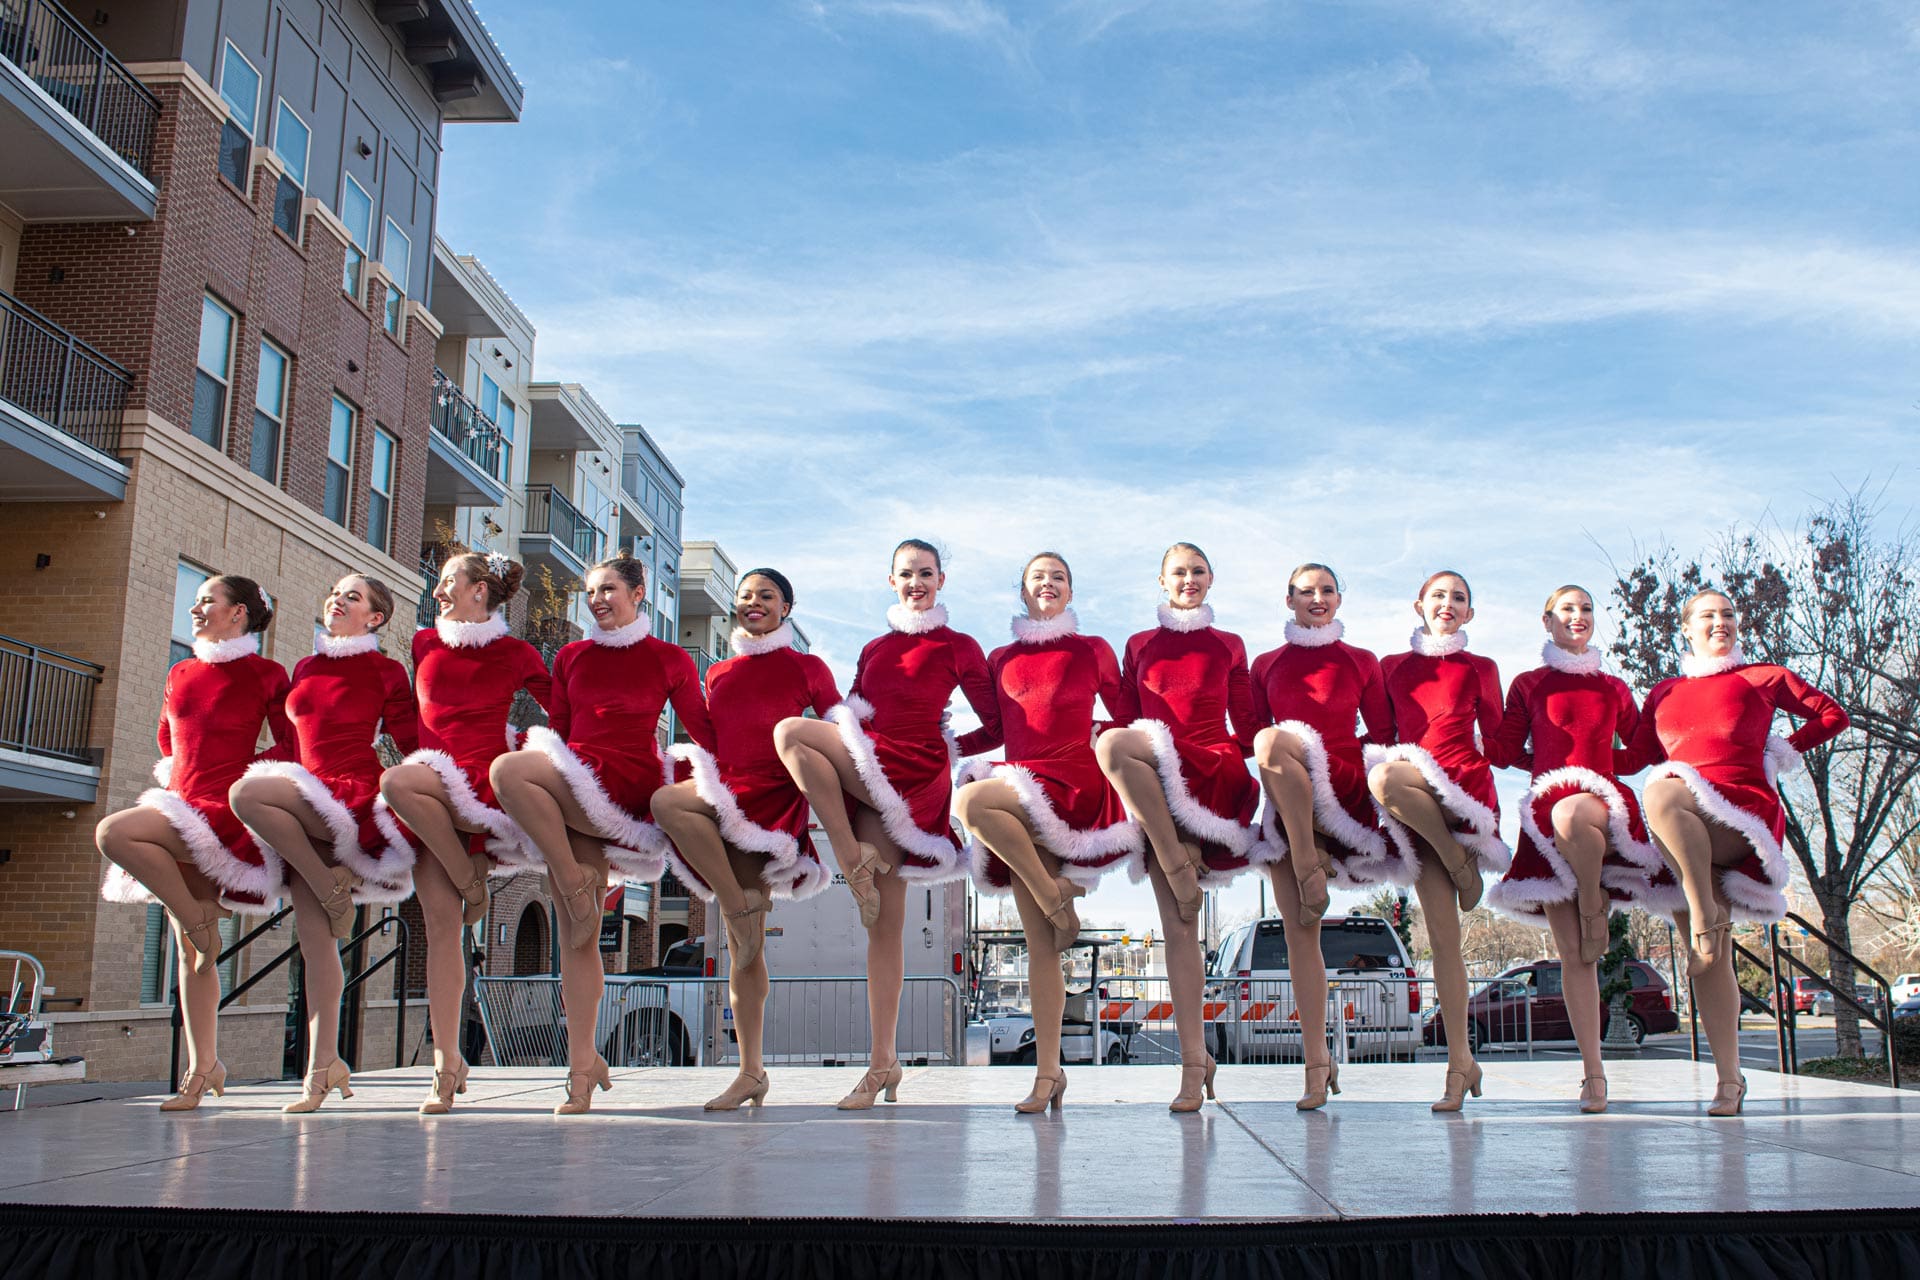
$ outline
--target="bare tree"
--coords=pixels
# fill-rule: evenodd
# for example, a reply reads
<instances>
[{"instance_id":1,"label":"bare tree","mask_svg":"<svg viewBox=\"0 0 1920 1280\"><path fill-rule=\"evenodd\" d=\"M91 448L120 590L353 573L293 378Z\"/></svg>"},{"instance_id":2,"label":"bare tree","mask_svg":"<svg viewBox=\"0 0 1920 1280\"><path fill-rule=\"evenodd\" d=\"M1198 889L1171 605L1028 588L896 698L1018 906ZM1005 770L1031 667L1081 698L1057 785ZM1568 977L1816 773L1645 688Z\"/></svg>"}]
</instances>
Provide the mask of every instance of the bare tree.
<instances>
[{"instance_id":1,"label":"bare tree","mask_svg":"<svg viewBox=\"0 0 1920 1280\"><path fill-rule=\"evenodd\" d=\"M1912 569L1920 543L1910 525L1884 534L1878 500L1862 488L1819 506L1791 533L1770 524L1735 530L1705 557L1687 559L1668 547L1647 555L1616 579L1612 593L1624 623L1610 653L1643 691L1678 672L1680 606L1691 592L1709 584L1727 592L1743 611L1743 648L1751 659L1786 665L1837 699L1855 720L1855 730L1807 753L1805 774L1781 779L1787 840L1822 915L1821 928L1843 948L1851 949L1851 909L1897 853L1920 833L1920 810L1906 801L1920 766L1920 604ZM1857 1015L1836 1001L1838 1047L1842 1055L1861 1053ZM1853 990L1854 966L1845 953L1830 957L1830 980L1841 991Z\"/></svg>"}]
</instances>

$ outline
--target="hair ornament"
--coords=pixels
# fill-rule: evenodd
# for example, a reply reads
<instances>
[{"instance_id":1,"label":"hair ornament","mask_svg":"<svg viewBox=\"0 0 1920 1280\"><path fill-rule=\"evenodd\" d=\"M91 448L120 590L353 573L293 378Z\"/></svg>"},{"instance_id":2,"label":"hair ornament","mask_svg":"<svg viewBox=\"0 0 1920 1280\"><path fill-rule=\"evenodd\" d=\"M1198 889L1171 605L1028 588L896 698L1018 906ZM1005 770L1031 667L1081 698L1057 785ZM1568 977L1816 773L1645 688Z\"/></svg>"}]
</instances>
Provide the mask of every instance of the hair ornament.
<instances>
[{"instance_id":1,"label":"hair ornament","mask_svg":"<svg viewBox=\"0 0 1920 1280\"><path fill-rule=\"evenodd\" d=\"M494 576L504 578L511 561L506 555L496 551L490 551L485 554L485 560L488 572Z\"/></svg>"}]
</instances>

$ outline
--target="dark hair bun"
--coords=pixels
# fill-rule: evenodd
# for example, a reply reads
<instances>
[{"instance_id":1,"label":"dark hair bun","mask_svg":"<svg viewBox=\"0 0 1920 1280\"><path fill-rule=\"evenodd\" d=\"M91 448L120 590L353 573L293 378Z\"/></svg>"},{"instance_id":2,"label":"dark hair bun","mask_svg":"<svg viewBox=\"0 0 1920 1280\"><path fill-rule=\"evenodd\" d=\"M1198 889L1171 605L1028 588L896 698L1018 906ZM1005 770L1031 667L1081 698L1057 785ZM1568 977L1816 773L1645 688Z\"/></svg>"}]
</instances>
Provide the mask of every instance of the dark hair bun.
<instances>
[{"instance_id":1,"label":"dark hair bun","mask_svg":"<svg viewBox=\"0 0 1920 1280\"><path fill-rule=\"evenodd\" d=\"M264 633L271 624L274 611L264 591L256 581L244 576L222 574L210 579L208 583L219 585L231 603L244 607L247 612L247 634Z\"/></svg>"},{"instance_id":2,"label":"dark hair bun","mask_svg":"<svg viewBox=\"0 0 1920 1280\"><path fill-rule=\"evenodd\" d=\"M504 599L499 603L504 604L519 592L525 575L525 568L518 561L509 561L506 567L499 576L504 592Z\"/></svg>"}]
</instances>

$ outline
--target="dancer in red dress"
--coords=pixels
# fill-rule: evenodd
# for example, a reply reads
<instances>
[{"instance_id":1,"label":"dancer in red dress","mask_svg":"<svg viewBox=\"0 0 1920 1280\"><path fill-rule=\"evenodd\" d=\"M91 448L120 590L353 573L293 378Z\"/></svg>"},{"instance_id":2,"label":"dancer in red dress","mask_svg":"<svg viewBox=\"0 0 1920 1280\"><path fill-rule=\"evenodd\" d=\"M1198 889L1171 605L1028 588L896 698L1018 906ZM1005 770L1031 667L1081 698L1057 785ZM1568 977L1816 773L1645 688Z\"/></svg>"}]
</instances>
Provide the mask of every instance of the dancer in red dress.
<instances>
[{"instance_id":1,"label":"dancer in red dress","mask_svg":"<svg viewBox=\"0 0 1920 1280\"><path fill-rule=\"evenodd\" d=\"M1095 699L1120 700L1120 665L1105 639L1079 635L1070 568L1058 553L1044 552L1031 558L1021 573L1024 612L1011 619L1014 643L995 650L987 660L999 700L999 732L983 727L959 739L963 755L974 755L1004 744L1005 763L980 763L963 769L954 812L974 840L971 847L975 884L985 893L1012 893L1027 937L1037 1076L1032 1091L1015 1109L1023 1115L1061 1108L1066 1082L1059 1060L1065 993L1059 958L1080 934L1073 900L1124 858L1142 854L1144 837L1100 768L1092 746Z\"/></svg>"},{"instance_id":2,"label":"dancer in red dress","mask_svg":"<svg viewBox=\"0 0 1920 1280\"><path fill-rule=\"evenodd\" d=\"M1444 1030L1449 1062L1443 1097L1432 1106L1436 1112L1460 1111L1467 1093L1481 1094L1481 1072L1468 1042L1468 983L1462 949L1460 916L1476 907L1484 891L1483 871L1505 872L1512 856L1498 834L1498 802L1490 767L1474 735L1491 741L1503 715L1498 670L1493 660L1467 652L1465 625L1473 619L1470 586L1458 572L1443 571L1428 578L1413 603L1421 624L1413 631L1410 650L1381 659L1382 678L1393 713L1395 746L1367 746L1368 782L1389 837L1417 860L1416 888L1428 934Z\"/></svg>"},{"instance_id":3,"label":"dancer in red dress","mask_svg":"<svg viewBox=\"0 0 1920 1280\"><path fill-rule=\"evenodd\" d=\"M797 651L789 619L794 591L786 575L764 567L744 573L735 592L734 656L710 665L705 678L708 710L713 723L713 751L693 743L672 746L671 755L691 766L691 779L655 790L651 803L653 818L671 842L666 851L678 877L705 900L719 902L727 937L729 997L741 1065L735 1082L704 1106L715 1111L762 1104L769 1086L763 1058L764 1011L770 980L763 948L770 899L804 899L824 890L829 878L808 833L809 808L774 748L774 727L786 718L811 712L822 717L841 700L831 673L822 659Z\"/></svg>"},{"instance_id":4,"label":"dancer in red dress","mask_svg":"<svg viewBox=\"0 0 1920 1280\"><path fill-rule=\"evenodd\" d=\"M290 683L285 668L259 655L259 636L271 622L272 610L256 581L226 574L203 583L192 606L193 656L176 663L167 675L158 735L160 758L154 773L161 785L143 792L134 807L111 815L97 827L97 846L112 864L102 891L109 902L162 902L171 917L179 962L178 983L189 1048L188 1070L178 1092L160 1105L164 1112L197 1108L206 1092L224 1093L226 1071L217 1056L219 922L236 911L259 910L280 896L284 873L278 856L258 846L229 805L229 790L255 760L289 758L294 735L283 708ZM263 724L273 742L264 752L256 749Z\"/></svg>"},{"instance_id":5,"label":"dancer in red dress","mask_svg":"<svg viewBox=\"0 0 1920 1280\"><path fill-rule=\"evenodd\" d=\"M584 639L564 646L554 660L548 726L529 729L525 747L495 759L490 775L501 804L548 869L561 935L562 990L566 1009L569 1065L565 1099L554 1112L566 1116L589 1111L593 1088L611 1089L609 1069L597 1048L597 1011L604 991L604 972L597 944L610 869L634 879L656 880L664 873L669 842L650 816L651 797L671 779L659 748L658 731L662 711L671 704L693 741L711 752L713 733L694 660L683 647L652 635L649 618L639 610L646 599L645 566L624 552L587 572L586 603L597 624Z\"/></svg>"},{"instance_id":6,"label":"dancer in red dress","mask_svg":"<svg viewBox=\"0 0 1920 1280\"><path fill-rule=\"evenodd\" d=\"M1298 566L1288 578L1287 602L1295 617L1285 627L1286 644L1255 659L1251 673L1255 724L1254 761L1267 802L1262 815L1262 853L1287 938L1291 982L1306 1066L1306 1090L1296 1107L1315 1110L1339 1092L1338 1073L1325 1048L1326 977L1320 942L1320 921L1330 902L1329 878L1348 889L1382 882L1409 883L1414 879L1411 853L1389 844L1376 818L1356 722L1363 719L1371 742L1391 737L1391 712L1377 659L1371 652L1346 644L1337 614L1342 596L1335 573L1325 565L1310 563Z\"/></svg>"},{"instance_id":7,"label":"dancer in red dress","mask_svg":"<svg viewBox=\"0 0 1920 1280\"><path fill-rule=\"evenodd\" d=\"M888 611L889 631L864 647L848 697L822 721L790 716L776 727L775 743L783 764L812 807L855 898L868 936L867 986L871 1034L870 1069L839 1107L868 1110L882 1093L892 1102L903 1074L894 1048L904 976L905 884L934 883L963 876L960 841L953 831L950 813L954 744L944 725L950 695L958 688L986 727L997 733L998 703L979 643L947 626L947 610L936 601L945 579L938 551L929 543L911 538L895 548L889 580L898 600Z\"/></svg>"},{"instance_id":8,"label":"dancer in red dress","mask_svg":"<svg viewBox=\"0 0 1920 1280\"><path fill-rule=\"evenodd\" d=\"M430 857L417 860L413 878L426 928L427 992L436 1059L432 1090L420 1108L421 1114L445 1114L465 1085L469 1065L459 1052L468 957L461 930L487 918L487 876L497 868L527 869L528 858L515 825L496 803L488 769L496 757L512 749L516 734L508 719L516 694L524 690L540 705L548 703L551 680L536 648L510 635L503 611L524 577L521 566L498 554L465 553L448 558L432 594L440 610L432 628L418 631L411 642L422 746L382 776L376 819L391 824L396 816Z\"/></svg>"},{"instance_id":9,"label":"dancer in red dress","mask_svg":"<svg viewBox=\"0 0 1920 1280\"><path fill-rule=\"evenodd\" d=\"M1632 744L1640 715L1626 683L1601 671L1601 651L1590 647L1595 624L1591 594L1576 586L1562 586L1549 597L1542 619L1550 638L1541 651L1544 665L1518 676L1509 687L1503 720L1485 751L1492 765L1528 767L1533 779L1521 802L1521 836L1510 869L1488 895L1489 904L1506 915L1550 927L1561 961L1564 998L1585 1067L1580 1110L1593 1114L1607 1109L1606 1082L1600 1055L1601 1016L1596 965L1610 945L1608 918L1611 900L1669 912L1673 905L1652 882L1661 869L1659 852L1650 844L1634 793L1620 779L1642 767Z\"/></svg>"},{"instance_id":10,"label":"dancer in red dress","mask_svg":"<svg viewBox=\"0 0 1920 1280\"><path fill-rule=\"evenodd\" d=\"M1258 791L1244 764L1254 726L1245 647L1239 636L1215 628L1207 597L1215 580L1209 559L1192 543L1176 543L1163 554L1160 582L1169 599L1158 608L1159 627L1131 636L1125 647L1117 703L1108 702L1116 726L1102 733L1096 745L1098 761L1145 835L1152 852L1135 862L1153 884L1166 940L1166 960L1182 1063L1181 1090L1169 1106L1176 1112L1196 1112L1211 1093L1215 1062L1205 1049L1202 998L1204 967L1197 922L1205 889L1226 883L1250 864Z\"/></svg>"},{"instance_id":11,"label":"dancer in red dress","mask_svg":"<svg viewBox=\"0 0 1920 1280\"><path fill-rule=\"evenodd\" d=\"M1781 848L1786 819L1775 782L1778 773L1799 768L1801 753L1830 741L1849 726L1849 716L1836 701L1780 665L1747 662L1739 646L1739 613L1731 598L1711 589L1691 596L1680 612L1687 647L1681 677L1664 681L1649 692L1635 745L1653 767L1644 786L1648 824L1684 891L1686 906L1673 919L1691 937L1689 970L1719 1078L1710 1116L1739 1115L1747 1087L1739 1068L1739 991L1729 937L1734 919L1771 923L1784 917L1790 868ZM1805 721L1787 740L1769 735L1778 712Z\"/></svg>"},{"instance_id":12,"label":"dancer in red dress","mask_svg":"<svg viewBox=\"0 0 1920 1280\"><path fill-rule=\"evenodd\" d=\"M350 1068L338 1057L339 1015L344 980L337 942L350 934L357 902L399 902L410 895L415 850L390 814L375 812L382 767L374 743L384 731L404 754L418 747L417 713L406 667L379 652L379 630L391 616L394 598L383 582L363 575L350 575L337 582L322 608L327 631L315 637L315 653L296 664L286 705L297 739L298 761L257 761L231 789L231 806L261 847L282 858L289 868L308 1013L309 1056L303 1096L282 1109L294 1113L314 1112L333 1089L350 1098Z\"/></svg>"}]
</instances>

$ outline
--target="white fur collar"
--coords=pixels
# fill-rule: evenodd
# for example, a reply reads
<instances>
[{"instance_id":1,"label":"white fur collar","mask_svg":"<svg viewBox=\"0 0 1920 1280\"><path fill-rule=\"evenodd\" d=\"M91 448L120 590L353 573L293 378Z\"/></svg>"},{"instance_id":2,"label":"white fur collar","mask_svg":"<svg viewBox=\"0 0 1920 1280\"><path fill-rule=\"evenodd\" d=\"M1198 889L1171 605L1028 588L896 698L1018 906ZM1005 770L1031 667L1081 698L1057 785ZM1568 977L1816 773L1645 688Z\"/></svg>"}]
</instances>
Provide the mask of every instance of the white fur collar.
<instances>
[{"instance_id":1,"label":"white fur collar","mask_svg":"<svg viewBox=\"0 0 1920 1280\"><path fill-rule=\"evenodd\" d=\"M224 663L259 652L259 637L257 633L249 633L221 641L198 639L192 640L192 649L195 657L201 661L212 664Z\"/></svg>"},{"instance_id":2,"label":"white fur collar","mask_svg":"<svg viewBox=\"0 0 1920 1280\"><path fill-rule=\"evenodd\" d=\"M1592 645L1578 654L1561 648L1549 639L1542 647L1542 661L1549 667L1557 671L1579 675L1592 675L1601 673L1602 663L1602 653Z\"/></svg>"},{"instance_id":3,"label":"white fur collar","mask_svg":"<svg viewBox=\"0 0 1920 1280\"><path fill-rule=\"evenodd\" d=\"M380 636L374 632L342 637L323 631L316 631L314 642L314 654L336 658L344 658L378 650L380 646Z\"/></svg>"},{"instance_id":4,"label":"white fur collar","mask_svg":"<svg viewBox=\"0 0 1920 1280\"><path fill-rule=\"evenodd\" d=\"M1410 640L1411 650L1425 656L1440 657L1462 652L1468 647L1468 635L1463 629L1447 635L1437 635L1422 627L1414 629Z\"/></svg>"},{"instance_id":5,"label":"white fur collar","mask_svg":"<svg viewBox=\"0 0 1920 1280\"><path fill-rule=\"evenodd\" d=\"M587 631L587 638L595 643L614 648L627 648L639 643L651 635L651 624L647 613L638 613L633 621L625 625L610 629L596 625Z\"/></svg>"},{"instance_id":6,"label":"white fur collar","mask_svg":"<svg viewBox=\"0 0 1920 1280\"><path fill-rule=\"evenodd\" d=\"M1704 656L1688 652L1681 655L1680 665L1683 676L1694 678L1723 673L1748 664L1740 647L1736 642L1728 654L1720 657Z\"/></svg>"},{"instance_id":7,"label":"white fur collar","mask_svg":"<svg viewBox=\"0 0 1920 1280\"><path fill-rule=\"evenodd\" d=\"M1323 647L1340 641L1344 634L1344 623L1337 619L1318 627L1306 627L1289 620L1285 625L1284 632L1286 643L1304 648Z\"/></svg>"},{"instance_id":8,"label":"white fur collar","mask_svg":"<svg viewBox=\"0 0 1920 1280\"><path fill-rule=\"evenodd\" d=\"M1167 603L1161 603L1156 610L1159 627L1176 632L1189 632L1203 630L1213 626L1214 613L1210 605L1203 604L1194 609L1178 609Z\"/></svg>"},{"instance_id":9,"label":"white fur collar","mask_svg":"<svg viewBox=\"0 0 1920 1280\"><path fill-rule=\"evenodd\" d=\"M1025 644L1039 644L1078 633L1078 620L1075 611L1069 607L1051 619L1036 619L1026 614L1014 615L1011 620L1011 633L1017 642Z\"/></svg>"},{"instance_id":10,"label":"white fur collar","mask_svg":"<svg viewBox=\"0 0 1920 1280\"><path fill-rule=\"evenodd\" d=\"M793 647L795 642L794 632L790 624L784 621L773 632L755 636L738 627L734 628L731 634L732 645L738 654L753 656Z\"/></svg>"},{"instance_id":11,"label":"white fur collar","mask_svg":"<svg viewBox=\"0 0 1920 1280\"><path fill-rule=\"evenodd\" d=\"M482 622L465 622L442 616L435 619L434 626L442 642L453 647L482 647L508 634L508 624L502 612L495 612Z\"/></svg>"},{"instance_id":12,"label":"white fur collar","mask_svg":"<svg viewBox=\"0 0 1920 1280\"><path fill-rule=\"evenodd\" d=\"M908 634L921 634L946 626L948 622L948 614L944 605L936 604L925 610L912 610L903 603L896 603L889 607L886 614L887 622L892 630Z\"/></svg>"}]
</instances>

